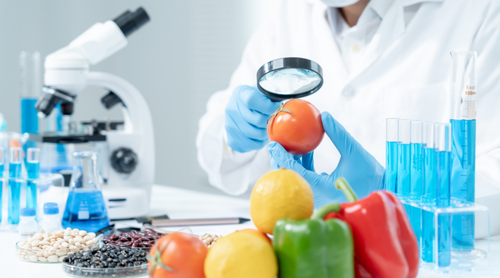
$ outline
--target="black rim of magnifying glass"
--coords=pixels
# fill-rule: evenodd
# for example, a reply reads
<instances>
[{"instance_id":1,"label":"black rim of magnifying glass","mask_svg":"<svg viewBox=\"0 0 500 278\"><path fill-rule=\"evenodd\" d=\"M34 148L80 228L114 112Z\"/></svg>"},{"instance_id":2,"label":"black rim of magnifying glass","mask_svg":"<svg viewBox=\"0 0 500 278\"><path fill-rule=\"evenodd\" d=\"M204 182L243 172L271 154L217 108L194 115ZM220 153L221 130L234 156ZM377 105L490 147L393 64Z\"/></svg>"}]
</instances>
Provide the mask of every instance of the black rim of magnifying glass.
<instances>
[{"instance_id":1,"label":"black rim of magnifying glass","mask_svg":"<svg viewBox=\"0 0 500 278\"><path fill-rule=\"evenodd\" d=\"M257 72L257 86L259 90L267 96L273 101L281 101L289 99L297 98L301 98L315 93L322 87L323 83L323 75L321 66L317 63L311 60L303 58L293 57L286 57L273 60L262 65ZM303 93L291 95L286 95L276 94L272 92L266 90L260 86L260 79L265 75L273 71L281 70L291 68L304 69L312 71L318 74L321 79L320 83L313 89Z\"/></svg>"}]
</instances>

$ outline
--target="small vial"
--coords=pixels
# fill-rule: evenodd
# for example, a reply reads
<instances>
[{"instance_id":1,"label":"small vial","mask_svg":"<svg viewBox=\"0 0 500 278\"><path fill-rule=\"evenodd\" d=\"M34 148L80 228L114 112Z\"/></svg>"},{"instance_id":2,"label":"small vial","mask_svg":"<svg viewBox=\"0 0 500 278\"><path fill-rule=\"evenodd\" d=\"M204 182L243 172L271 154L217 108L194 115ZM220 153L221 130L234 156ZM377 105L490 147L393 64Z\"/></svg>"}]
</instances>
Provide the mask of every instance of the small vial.
<instances>
[{"instance_id":1,"label":"small vial","mask_svg":"<svg viewBox=\"0 0 500 278\"><path fill-rule=\"evenodd\" d=\"M44 214L41 221L41 228L47 232L51 232L60 230L64 229L62 227L61 220L58 215L59 211L57 203L49 202L44 204L43 208L43 212Z\"/></svg>"},{"instance_id":2,"label":"small vial","mask_svg":"<svg viewBox=\"0 0 500 278\"><path fill-rule=\"evenodd\" d=\"M33 236L37 231L37 223L35 219L36 213L34 209L32 208L23 208L20 213L19 232L20 236L24 238Z\"/></svg>"}]
</instances>

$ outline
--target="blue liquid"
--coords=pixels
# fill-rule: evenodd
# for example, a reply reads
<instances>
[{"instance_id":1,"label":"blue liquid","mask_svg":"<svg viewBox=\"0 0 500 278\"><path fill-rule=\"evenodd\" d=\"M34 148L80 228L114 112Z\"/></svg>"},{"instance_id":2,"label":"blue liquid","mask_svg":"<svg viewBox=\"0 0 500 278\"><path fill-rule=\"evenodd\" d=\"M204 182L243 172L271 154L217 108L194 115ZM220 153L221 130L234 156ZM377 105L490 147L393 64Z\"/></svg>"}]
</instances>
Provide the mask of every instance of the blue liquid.
<instances>
[{"instance_id":1,"label":"blue liquid","mask_svg":"<svg viewBox=\"0 0 500 278\"><path fill-rule=\"evenodd\" d=\"M452 132L452 150L451 158L452 162L451 179L451 196L458 199L470 202L475 202L475 158L476 136L476 120L451 120ZM470 250L474 249L474 232L475 220L473 212L463 214L454 214L452 222L453 228L452 245L454 249L461 250Z\"/></svg>"},{"instance_id":2,"label":"blue liquid","mask_svg":"<svg viewBox=\"0 0 500 278\"><path fill-rule=\"evenodd\" d=\"M424 176L423 162L423 153L422 144L418 143L410 143L411 153L411 169L410 173L411 181L410 196L410 200L418 202L421 198L423 191L423 180ZM419 246L421 246L421 244L422 210L418 208L411 206L409 216L411 224L417 239Z\"/></svg>"},{"instance_id":3,"label":"blue liquid","mask_svg":"<svg viewBox=\"0 0 500 278\"><path fill-rule=\"evenodd\" d=\"M397 196L405 197L409 197L410 193L411 185L411 153L410 144L398 144L398 163L397 186Z\"/></svg>"},{"instance_id":4,"label":"blue liquid","mask_svg":"<svg viewBox=\"0 0 500 278\"><path fill-rule=\"evenodd\" d=\"M65 211L63 216L62 225L65 229L69 227L73 229L76 228L90 232L95 232L105 227L109 226L109 219L101 191L95 190L75 189L69 192Z\"/></svg>"},{"instance_id":5,"label":"blue liquid","mask_svg":"<svg viewBox=\"0 0 500 278\"><path fill-rule=\"evenodd\" d=\"M385 189L394 193L398 192L397 191L397 184L398 162L398 142L386 142L386 173L385 180L386 182Z\"/></svg>"},{"instance_id":6,"label":"blue liquid","mask_svg":"<svg viewBox=\"0 0 500 278\"><path fill-rule=\"evenodd\" d=\"M8 224L18 224L20 220L20 201L21 187L21 183L16 181L16 178L20 178L21 174L21 163L9 163L9 184L8 189L9 187L8 194Z\"/></svg>"},{"instance_id":7,"label":"blue liquid","mask_svg":"<svg viewBox=\"0 0 500 278\"><path fill-rule=\"evenodd\" d=\"M33 163L27 162L26 165L28 176L27 184L26 201L26 207L35 209L36 212L37 210L37 194L38 196L37 184L34 180L39 178L39 163ZM37 219L36 217L35 215L35 219Z\"/></svg>"},{"instance_id":8,"label":"blue liquid","mask_svg":"<svg viewBox=\"0 0 500 278\"><path fill-rule=\"evenodd\" d=\"M55 107L53 112L55 115L56 121L55 119L56 125L56 131L63 131L62 113L61 112L61 105L59 102Z\"/></svg>"},{"instance_id":9,"label":"blue liquid","mask_svg":"<svg viewBox=\"0 0 500 278\"><path fill-rule=\"evenodd\" d=\"M0 224L2 222L3 206L2 199L3 201L3 180L1 180L2 177L3 179L4 168L4 164L0 164Z\"/></svg>"},{"instance_id":10,"label":"blue liquid","mask_svg":"<svg viewBox=\"0 0 500 278\"><path fill-rule=\"evenodd\" d=\"M398 144L398 163L397 186L397 191L396 193L398 197L409 197L411 189L411 153L410 144ZM410 210L411 206L405 204L404 206L408 215L410 214Z\"/></svg>"},{"instance_id":11,"label":"blue liquid","mask_svg":"<svg viewBox=\"0 0 500 278\"><path fill-rule=\"evenodd\" d=\"M444 208L450 206L450 183L451 179L450 156L450 152L443 151L441 152L437 152L438 176L437 180L436 207ZM451 227L450 222L451 218L450 214L444 213L438 215L438 224L437 222L438 236L437 240L438 246L438 267L448 267L451 262Z\"/></svg>"},{"instance_id":12,"label":"blue liquid","mask_svg":"<svg viewBox=\"0 0 500 278\"><path fill-rule=\"evenodd\" d=\"M27 154L28 147L29 148L35 148L37 147L37 143L34 141L29 140L25 142L22 146L24 153ZM27 156L25 156L23 160L26 165L27 162Z\"/></svg>"},{"instance_id":13,"label":"blue liquid","mask_svg":"<svg viewBox=\"0 0 500 278\"><path fill-rule=\"evenodd\" d=\"M21 133L33 133L37 134L39 129L38 124L38 120L37 111L35 107L35 103L37 102L37 98L22 98L21 101Z\"/></svg>"},{"instance_id":14,"label":"blue liquid","mask_svg":"<svg viewBox=\"0 0 500 278\"><path fill-rule=\"evenodd\" d=\"M424 148L424 185L423 194L421 200L423 204L434 205L436 201L436 194L437 190L436 186L437 182L437 158L435 150L431 148ZM424 262L430 263L434 262L435 227L434 222L434 213L423 210L422 213L422 258Z\"/></svg>"}]
</instances>

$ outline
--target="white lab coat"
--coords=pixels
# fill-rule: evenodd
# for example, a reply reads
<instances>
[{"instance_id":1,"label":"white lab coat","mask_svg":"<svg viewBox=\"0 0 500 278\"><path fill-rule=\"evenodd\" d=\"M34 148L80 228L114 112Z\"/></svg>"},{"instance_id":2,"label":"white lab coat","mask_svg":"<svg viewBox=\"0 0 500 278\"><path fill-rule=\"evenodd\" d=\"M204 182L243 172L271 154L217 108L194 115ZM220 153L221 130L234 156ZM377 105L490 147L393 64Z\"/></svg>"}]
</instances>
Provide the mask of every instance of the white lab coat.
<instances>
[{"instance_id":1,"label":"white lab coat","mask_svg":"<svg viewBox=\"0 0 500 278\"><path fill-rule=\"evenodd\" d=\"M271 169L267 148L247 153L232 152L225 144L224 110L234 88L244 84L256 86L256 73L259 67L266 62L279 57L304 57L318 62L323 67L324 85L319 92L306 98L320 110L330 112L381 164L385 166L385 119L391 117L443 122L448 122L449 116L447 89L451 62L450 51L473 50L478 52L476 201L490 207L492 235L500 233L500 39L500 1L446 0L396 0L387 12L376 33L364 52L363 63L349 73L346 68L326 16L327 7L318 0L277 0L268 20L253 35L246 48L241 63L231 78L230 87L213 95L207 105L207 111L200 121L197 142L199 163L206 172L212 185L230 194L241 194L263 174ZM317 172L330 172L335 169L340 156L326 135L323 141L315 152L315 166ZM477 236L484 236L484 219L478 219Z\"/></svg>"}]
</instances>

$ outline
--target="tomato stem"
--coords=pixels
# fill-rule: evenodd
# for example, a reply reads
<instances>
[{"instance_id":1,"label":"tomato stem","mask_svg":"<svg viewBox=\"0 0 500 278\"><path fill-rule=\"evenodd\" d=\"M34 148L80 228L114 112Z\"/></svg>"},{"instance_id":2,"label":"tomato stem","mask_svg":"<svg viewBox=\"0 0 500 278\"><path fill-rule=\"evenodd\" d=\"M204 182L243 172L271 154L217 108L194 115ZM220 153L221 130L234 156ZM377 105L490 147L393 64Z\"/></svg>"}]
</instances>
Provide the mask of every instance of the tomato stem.
<instances>
[{"instance_id":1,"label":"tomato stem","mask_svg":"<svg viewBox=\"0 0 500 278\"><path fill-rule=\"evenodd\" d=\"M149 271L149 276L152 276L152 274L156 267L158 266L162 268L167 271L173 272L177 272L175 270L168 266L163 263L161 259L161 255L165 248L168 243L165 244L159 251L158 247L158 242L155 242L154 246L155 250L156 248L154 256L149 255L148 253L147 258L152 264L152 265Z\"/></svg>"},{"instance_id":2,"label":"tomato stem","mask_svg":"<svg viewBox=\"0 0 500 278\"><path fill-rule=\"evenodd\" d=\"M285 102L282 102L279 108L270 116L269 117L267 121L269 124L269 120L271 120L271 128L272 126L275 118L281 111L286 112L290 114L292 114L293 113L289 110L285 108L284 109Z\"/></svg>"}]
</instances>

